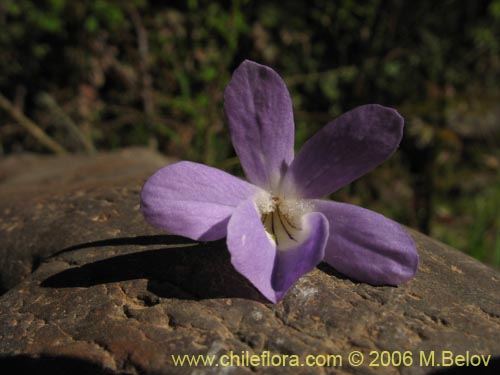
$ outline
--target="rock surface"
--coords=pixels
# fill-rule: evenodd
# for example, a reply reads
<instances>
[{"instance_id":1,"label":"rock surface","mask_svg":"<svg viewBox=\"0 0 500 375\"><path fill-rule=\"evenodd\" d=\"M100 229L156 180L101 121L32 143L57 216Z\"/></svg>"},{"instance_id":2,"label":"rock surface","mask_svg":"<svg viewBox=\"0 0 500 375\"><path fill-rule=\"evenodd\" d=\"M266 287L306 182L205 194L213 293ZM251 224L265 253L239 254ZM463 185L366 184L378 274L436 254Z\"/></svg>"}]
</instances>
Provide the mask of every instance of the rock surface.
<instances>
[{"instance_id":1,"label":"rock surface","mask_svg":"<svg viewBox=\"0 0 500 375\"><path fill-rule=\"evenodd\" d=\"M42 259L76 243L90 242L96 239L96 235L108 237L119 237L131 231L137 224L142 225L142 218L137 214L138 202L137 197L141 184L148 175L167 163L166 158L142 148L131 148L114 153L104 154L88 157L76 155L60 158L45 156L26 155L9 158L0 162L0 238L2 239L0 249L0 293L11 288L33 271ZM97 227L104 230L100 233L96 232ZM125 197L131 197L126 202L122 202Z\"/></svg>"},{"instance_id":2,"label":"rock surface","mask_svg":"<svg viewBox=\"0 0 500 375\"><path fill-rule=\"evenodd\" d=\"M5 293L0 297L0 368L19 373L84 374L243 374L248 373L345 374L429 374L443 368L420 366L420 352L435 352L436 362L440 362L441 351L447 350L456 355L469 353L493 356L487 368L461 367L465 372L497 374L500 366L500 273L461 253L414 231L410 231L417 244L421 258L419 272L413 280L401 287L376 287L351 281L324 264L298 281L282 302L276 305L268 304L250 284L232 268L224 242L196 243L179 237L166 235L148 226L139 214L138 195L146 176L167 161L153 153L137 149L87 159L80 157L65 159L35 157L7 160L0 164L0 272ZM340 354L343 366L331 367L201 367L174 367L172 354L208 354L218 357L231 351L239 355L243 351L259 355L265 351L275 354L299 355L303 362L307 355ZM370 351L412 351L412 366L367 366L375 357ZM348 354L354 350L364 353L365 363L358 368L348 364Z\"/></svg>"}]
</instances>

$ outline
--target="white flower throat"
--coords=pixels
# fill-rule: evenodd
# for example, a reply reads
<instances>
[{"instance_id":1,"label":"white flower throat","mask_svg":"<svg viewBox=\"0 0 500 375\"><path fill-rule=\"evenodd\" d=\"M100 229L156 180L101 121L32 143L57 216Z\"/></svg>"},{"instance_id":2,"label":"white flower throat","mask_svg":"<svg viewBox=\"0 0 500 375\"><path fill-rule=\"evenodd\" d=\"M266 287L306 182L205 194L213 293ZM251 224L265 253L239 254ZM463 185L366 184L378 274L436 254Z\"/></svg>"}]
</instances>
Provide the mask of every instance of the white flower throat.
<instances>
[{"instance_id":1,"label":"white flower throat","mask_svg":"<svg viewBox=\"0 0 500 375\"><path fill-rule=\"evenodd\" d=\"M307 200L283 197L266 192L261 192L257 197L256 202L262 223L269 238L276 246L280 250L284 250L295 247L302 243L306 235L307 229L303 220L303 216L311 211L312 205Z\"/></svg>"}]
</instances>

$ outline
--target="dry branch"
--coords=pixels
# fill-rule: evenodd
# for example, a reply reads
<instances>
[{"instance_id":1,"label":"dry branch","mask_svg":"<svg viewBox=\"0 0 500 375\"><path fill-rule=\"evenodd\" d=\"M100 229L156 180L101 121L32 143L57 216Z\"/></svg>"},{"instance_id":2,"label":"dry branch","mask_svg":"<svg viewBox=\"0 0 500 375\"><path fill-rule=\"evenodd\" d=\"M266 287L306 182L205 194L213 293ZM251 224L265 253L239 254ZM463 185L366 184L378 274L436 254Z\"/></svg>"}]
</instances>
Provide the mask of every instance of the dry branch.
<instances>
[{"instance_id":1,"label":"dry branch","mask_svg":"<svg viewBox=\"0 0 500 375\"><path fill-rule=\"evenodd\" d=\"M47 135L40 127L27 117L21 112L4 96L0 92L0 107L20 125L23 127L34 137L41 143L56 154L66 154L67 152L62 146Z\"/></svg>"}]
</instances>

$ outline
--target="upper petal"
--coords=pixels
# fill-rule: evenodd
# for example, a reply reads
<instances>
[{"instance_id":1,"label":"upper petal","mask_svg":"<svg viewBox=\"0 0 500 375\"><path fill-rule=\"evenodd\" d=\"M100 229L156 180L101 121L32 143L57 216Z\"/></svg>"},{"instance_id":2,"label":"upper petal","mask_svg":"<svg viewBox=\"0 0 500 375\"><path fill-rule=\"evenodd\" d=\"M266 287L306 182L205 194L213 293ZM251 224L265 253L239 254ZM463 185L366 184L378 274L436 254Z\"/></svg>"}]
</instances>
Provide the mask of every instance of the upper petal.
<instances>
[{"instance_id":1,"label":"upper petal","mask_svg":"<svg viewBox=\"0 0 500 375\"><path fill-rule=\"evenodd\" d=\"M390 157L397 148L402 138L403 126L403 119L396 110L378 105L373 104L359 107L344 114L324 127L310 139L304 145L293 161L285 178L284 190L305 198L319 198L329 194L367 173Z\"/></svg>"},{"instance_id":2,"label":"upper petal","mask_svg":"<svg viewBox=\"0 0 500 375\"><path fill-rule=\"evenodd\" d=\"M183 161L161 168L146 181L141 193L141 209L144 216L149 223L170 233L187 237L197 240L216 240L226 236L227 223L236 206L243 200L256 193L258 188L246 182L220 170L197 163Z\"/></svg>"},{"instance_id":3,"label":"upper petal","mask_svg":"<svg viewBox=\"0 0 500 375\"><path fill-rule=\"evenodd\" d=\"M283 172L293 159L294 153L294 126L292 105L290 96L285 84L279 75L271 68L246 60L235 70L224 94L225 110L229 124L232 142L247 177L249 181L268 190L276 188Z\"/></svg>"},{"instance_id":4,"label":"upper petal","mask_svg":"<svg viewBox=\"0 0 500 375\"><path fill-rule=\"evenodd\" d=\"M348 204L328 201L316 200L315 205L317 210L325 215L329 222L330 232L324 260L345 275L354 279L376 285L398 285L404 283L414 276L417 270L419 261L418 253L413 240L405 230L397 223L375 212L356 206Z\"/></svg>"},{"instance_id":5,"label":"upper petal","mask_svg":"<svg viewBox=\"0 0 500 375\"><path fill-rule=\"evenodd\" d=\"M235 211L228 224L227 242L231 257L231 261L237 271L247 278L265 297L274 303L278 302L283 298L287 291L301 276L310 271L320 262L324 255L324 250L328 233L328 224L326 219L322 214L314 213L304 216L305 229L309 232L304 241L295 248L280 251L276 249L276 245L267 235L254 202L250 200L241 203Z\"/></svg>"}]
</instances>

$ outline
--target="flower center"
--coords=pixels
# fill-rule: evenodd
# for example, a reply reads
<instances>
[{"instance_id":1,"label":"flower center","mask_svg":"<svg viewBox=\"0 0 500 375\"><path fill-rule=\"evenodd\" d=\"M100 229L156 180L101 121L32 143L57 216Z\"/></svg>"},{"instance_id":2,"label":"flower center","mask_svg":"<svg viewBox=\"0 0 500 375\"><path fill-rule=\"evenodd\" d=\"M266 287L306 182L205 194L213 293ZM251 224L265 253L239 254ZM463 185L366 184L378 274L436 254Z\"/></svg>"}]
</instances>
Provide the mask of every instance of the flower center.
<instances>
[{"instance_id":1,"label":"flower center","mask_svg":"<svg viewBox=\"0 0 500 375\"><path fill-rule=\"evenodd\" d=\"M263 225L270 240L276 244L278 250L285 250L297 246L303 241L305 233L302 220L303 215L310 211L310 205L307 201L300 199L282 197L267 193L260 195L257 199L257 205Z\"/></svg>"}]
</instances>

